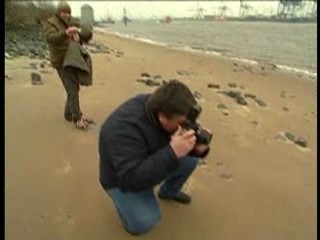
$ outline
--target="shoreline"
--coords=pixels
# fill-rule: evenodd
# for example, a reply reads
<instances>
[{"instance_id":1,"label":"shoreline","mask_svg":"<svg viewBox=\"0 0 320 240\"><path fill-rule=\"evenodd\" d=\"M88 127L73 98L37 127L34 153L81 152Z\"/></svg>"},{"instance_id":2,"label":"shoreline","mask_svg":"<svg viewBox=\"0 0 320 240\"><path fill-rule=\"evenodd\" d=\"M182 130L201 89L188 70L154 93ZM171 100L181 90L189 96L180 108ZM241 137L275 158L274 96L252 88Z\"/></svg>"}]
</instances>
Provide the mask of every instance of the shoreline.
<instances>
[{"instance_id":1,"label":"shoreline","mask_svg":"<svg viewBox=\"0 0 320 240\"><path fill-rule=\"evenodd\" d=\"M281 71L288 73L299 74L303 74L309 78L313 81L317 81L317 72L311 72L310 70L298 68L282 64L273 63L266 60L258 60L243 58L235 56L223 54L222 52L203 49L198 48L189 46L180 46L156 41L146 38L136 36L136 35L117 32L108 31L108 29L101 27L95 27L96 31L114 35L120 37L141 42L152 45L161 46L166 48L178 50L193 53L202 54L210 56L216 56L232 61L236 61L240 63L255 65L265 65L263 64L273 65Z\"/></svg>"}]
</instances>

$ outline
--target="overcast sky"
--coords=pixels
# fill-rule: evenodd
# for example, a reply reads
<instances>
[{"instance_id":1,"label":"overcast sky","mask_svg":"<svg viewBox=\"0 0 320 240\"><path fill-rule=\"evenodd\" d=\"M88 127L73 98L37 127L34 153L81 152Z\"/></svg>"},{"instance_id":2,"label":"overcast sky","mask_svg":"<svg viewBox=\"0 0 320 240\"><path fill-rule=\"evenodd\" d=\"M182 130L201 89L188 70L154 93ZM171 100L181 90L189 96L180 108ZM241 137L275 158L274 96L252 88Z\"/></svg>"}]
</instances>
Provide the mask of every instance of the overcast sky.
<instances>
[{"instance_id":1,"label":"overcast sky","mask_svg":"<svg viewBox=\"0 0 320 240\"><path fill-rule=\"evenodd\" d=\"M218 9L225 4L229 8L228 15L237 16L239 15L240 1L83 1L77 0L79 1L68 1L72 8L72 15L80 17L81 13L81 6L84 4L89 4L94 10L94 14L95 20L100 20L104 18L110 17L114 19L121 19L123 15L123 8L126 7L128 16L133 19L138 18L148 19L149 18L162 18L166 16L177 17L191 17L196 15L196 11L199 6L204 9L204 15L216 14L221 11ZM278 4L278 1L245 1L243 2L253 7L253 14L267 14L276 13Z\"/></svg>"}]
</instances>

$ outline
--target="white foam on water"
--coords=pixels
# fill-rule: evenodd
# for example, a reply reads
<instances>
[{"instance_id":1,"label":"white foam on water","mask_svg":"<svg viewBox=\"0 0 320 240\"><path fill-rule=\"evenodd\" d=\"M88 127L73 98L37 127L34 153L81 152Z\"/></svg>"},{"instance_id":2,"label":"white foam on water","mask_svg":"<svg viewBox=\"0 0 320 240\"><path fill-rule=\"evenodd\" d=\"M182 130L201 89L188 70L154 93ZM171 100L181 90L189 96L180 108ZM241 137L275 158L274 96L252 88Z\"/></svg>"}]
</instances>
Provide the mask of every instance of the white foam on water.
<instances>
[{"instance_id":1,"label":"white foam on water","mask_svg":"<svg viewBox=\"0 0 320 240\"><path fill-rule=\"evenodd\" d=\"M247 64L256 65L260 64L261 62L255 60L230 56L225 55L220 52L215 51L211 51L204 49L196 49L190 46L181 46L177 44L169 44L152 40L147 38L143 38L133 34L126 34L115 31L108 31L108 29L103 28L99 27L95 27L95 30L102 32L107 32L113 34L117 36L135 40L146 43L154 45L162 46L174 49L181 50L189 52L198 53L217 56L222 57ZM317 80L317 73L306 70L279 64L274 63L270 62L266 62L269 64L273 64L278 68L285 71L298 73L309 76L313 79Z\"/></svg>"}]
</instances>

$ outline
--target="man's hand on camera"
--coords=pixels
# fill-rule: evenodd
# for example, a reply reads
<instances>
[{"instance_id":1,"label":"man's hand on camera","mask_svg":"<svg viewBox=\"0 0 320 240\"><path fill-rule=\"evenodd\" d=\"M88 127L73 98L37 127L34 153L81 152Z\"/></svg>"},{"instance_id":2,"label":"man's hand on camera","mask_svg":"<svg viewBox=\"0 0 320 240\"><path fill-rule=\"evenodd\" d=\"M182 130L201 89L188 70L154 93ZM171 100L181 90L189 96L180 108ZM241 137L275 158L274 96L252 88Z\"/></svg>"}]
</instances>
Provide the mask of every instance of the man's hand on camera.
<instances>
[{"instance_id":1,"label":"man's hand on camera","mask_svg":"<svg viewBox=\"0 0 320 240\"><path fill-rule=\"evenodd\" d=\"M195 144L193 151L198 154L200 155L204 153L208 150L209 146L205 144Z\"/></svg>"},{"instance_id":2,"label":"man's hand on camera","mask_svg":"<svg viewBox=\"0 0 320 240\"><path fill-rule=\"evenodd\" d=\"M73 26L69 27L66 29L66 34L70 37L72 37L74 33L77 33L78 32L78 28Z\"/></svg>"},{"instance_id":3,"label":"man's hand on camera","mask_svg":"<svg viewBox=\"0 0 320 240\"><path fill-rule=\"evenodd\" d=\"M194 148L196 140L195 133L193 130L190 130L185 132L181 131L181 130L180 126L179 128L174 135L173 133L172 139L171 137L170 145L174 152L175 152L176 156L178 159L185 156Z\"/></svg>"}]
</instances>

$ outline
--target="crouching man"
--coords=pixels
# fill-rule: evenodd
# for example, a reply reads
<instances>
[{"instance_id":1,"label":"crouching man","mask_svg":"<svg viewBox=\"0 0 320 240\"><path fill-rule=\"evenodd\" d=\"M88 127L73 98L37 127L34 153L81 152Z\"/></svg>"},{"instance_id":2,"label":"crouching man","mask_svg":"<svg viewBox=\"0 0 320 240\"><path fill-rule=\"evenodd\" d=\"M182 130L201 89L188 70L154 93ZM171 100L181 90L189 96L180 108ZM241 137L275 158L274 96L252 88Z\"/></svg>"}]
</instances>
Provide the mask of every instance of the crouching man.
<instances>
[{"instance_id":1,"label":"crouching man","mask_svg":"<svg viewBox=\"0 0 320 240\"><path fill-rule=\"evenodd\" d=\"M130 233L136 235L145 233L152 229L159 221L161 216L158 204L153 189L157 185L163 182L158 193L159 199L172 200L184 204L188 204L192 201L189 195L181 191L184 184L197 166L198 158L203 158L209 153L209 144L198 143L196 132L190 128L190 130L184 128L190 109L197 104L195 99L189 88L179 81L172 81L161 86L152 94L140 94L128 100L121 105L106 119L101 128L99 138L100 170L100 183L113 202L125 229Z\"/></svg>"}]
</instances>

